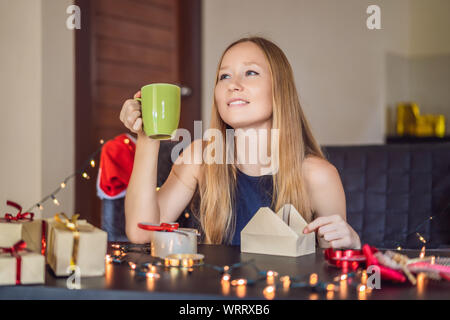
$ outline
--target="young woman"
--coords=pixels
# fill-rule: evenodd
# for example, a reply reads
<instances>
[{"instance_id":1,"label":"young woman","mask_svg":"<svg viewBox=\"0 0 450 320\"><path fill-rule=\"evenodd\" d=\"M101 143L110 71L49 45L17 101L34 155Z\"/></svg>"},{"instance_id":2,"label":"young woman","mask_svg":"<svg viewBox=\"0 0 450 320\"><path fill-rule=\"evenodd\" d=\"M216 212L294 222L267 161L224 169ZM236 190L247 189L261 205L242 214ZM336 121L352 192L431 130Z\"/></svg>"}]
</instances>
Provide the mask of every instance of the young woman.
<instances>
[{"instance_id":1,"label":"young woman","mask_svg":"<svg viewBox=\"0 0 450 320\"><path fill-rule=\"evenodd\" d=\"M267 206L276 212L286 203L291 203L309 224L303 233L316 232L320 247L347 248L361 248L360 240L357 234L346 221L346 205L344 191L337 169L326 160L313 136L300 105L290 64L281 49L271 41L258 37L242 38L228 46L222 55L217 68L212 109L211 128L219 130L225 138L227 129L234 129L236 142L241 135L260 129L266 129L267 135L258 135L257 139L271 141L271 129L278 129L277 150L278 170L260 175L270 169L267 164L257 159L256 164L238 160L247 159L250 144L236 143L233 151L235 162L231 163L224 161L220 163L185 161L179 159L203 159L204 151L212 141L194 140L184 151L176 161L165 183L156 192L157 161L160 142L147 137L143 132L140 105L136 100L130 99L123 104L120 117L125 126L137 135L136 151L134 165L125 200L126 232L130 241L138 243L149 243L149 233L136 227L139 222L146 221L155 223L176 221L186 206L196 197L199 203L197 215L200 222L205 243L240 245L240 232L260 207ZM223 158L230 151L223 143ZM139 91L134 98L141 96Z\"/></svg>"}]
</instances>

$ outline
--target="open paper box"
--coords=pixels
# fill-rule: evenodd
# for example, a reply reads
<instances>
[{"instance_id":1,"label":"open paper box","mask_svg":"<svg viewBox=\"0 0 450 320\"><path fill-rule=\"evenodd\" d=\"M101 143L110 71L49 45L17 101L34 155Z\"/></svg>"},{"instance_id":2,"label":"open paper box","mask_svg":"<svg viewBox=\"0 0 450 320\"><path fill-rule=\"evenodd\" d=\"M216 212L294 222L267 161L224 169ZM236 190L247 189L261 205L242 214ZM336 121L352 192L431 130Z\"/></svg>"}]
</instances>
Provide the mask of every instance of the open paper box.
<instances>
[{"instance_id":1,"label":"open paper box","mask_svg":"<svg viewBox=\"0 0 450 320\"><path fill-rule=\"evenodd\" d=\"M241 232L241 252L266 254L296 257L316 252L315 251L315 233L303 234L303 230L307 226L306 222L292 204L286 204L276 213L268 207L261 207Z\"/></svg>"}]
</instances>

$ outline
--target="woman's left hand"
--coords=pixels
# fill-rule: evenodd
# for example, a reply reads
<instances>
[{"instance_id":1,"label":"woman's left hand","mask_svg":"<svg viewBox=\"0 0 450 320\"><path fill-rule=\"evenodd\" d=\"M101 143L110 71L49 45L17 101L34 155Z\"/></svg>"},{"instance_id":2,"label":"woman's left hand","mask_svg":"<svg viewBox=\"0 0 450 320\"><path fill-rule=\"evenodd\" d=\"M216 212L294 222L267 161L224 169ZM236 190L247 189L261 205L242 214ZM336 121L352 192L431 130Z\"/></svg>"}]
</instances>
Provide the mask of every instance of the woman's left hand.
<instances>
[{"instance_id":1,"label":"woman's left hand","mask_svg":"<svg viewBox=\"0 0 450 320\"><path fill-rule=\"evenodd\" d=\"M318 239L322 238L333 248L345 248L360 249L361 245L360 240L358 235L348 223L339 215L332 215L326 216L319 217L307 225L303 231L304 234L310 233L317 230Z\"/></svg>"}]
</instances>

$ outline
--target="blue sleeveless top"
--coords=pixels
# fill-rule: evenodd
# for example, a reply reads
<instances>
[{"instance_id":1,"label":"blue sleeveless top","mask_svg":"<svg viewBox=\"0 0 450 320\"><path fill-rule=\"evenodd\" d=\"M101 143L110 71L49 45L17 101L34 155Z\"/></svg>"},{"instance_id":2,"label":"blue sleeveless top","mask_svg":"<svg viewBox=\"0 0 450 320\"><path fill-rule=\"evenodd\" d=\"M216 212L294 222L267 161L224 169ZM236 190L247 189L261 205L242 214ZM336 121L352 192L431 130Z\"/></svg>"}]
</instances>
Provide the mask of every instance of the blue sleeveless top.
<instances>
[{"instance_id":1,"label":"blue sleeveless top","mask_svg":"<svg viewBox=\"0 0 450 320\"><path fill-rule=\"evenodd\" d=\"M241 238L240 234L242 230L247 224L258 210L261 207L271 207L272 195L272 189L273 185L272 180L272 175L254 176L250 176L237 169L237 181L234 208L234 215L236 224L235 231L231 244L234 245L240 245Z\"/></svg>"}]
</instances>

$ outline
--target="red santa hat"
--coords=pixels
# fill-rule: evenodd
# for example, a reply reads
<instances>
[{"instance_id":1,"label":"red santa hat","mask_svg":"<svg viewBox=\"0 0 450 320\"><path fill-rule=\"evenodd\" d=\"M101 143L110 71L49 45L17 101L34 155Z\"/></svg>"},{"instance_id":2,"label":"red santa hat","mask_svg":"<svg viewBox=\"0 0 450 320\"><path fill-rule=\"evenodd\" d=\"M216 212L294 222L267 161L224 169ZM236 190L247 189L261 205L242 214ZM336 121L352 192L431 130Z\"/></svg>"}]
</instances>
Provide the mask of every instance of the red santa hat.
<instances>
[{"instance_id":1,"label":"red santa hat","mask_svg":"<svg viewBox=\"0 0 450 320\"><path fill-rule=\"evenodd\" d=\"M100 159L100 164L97 179L97 195L102 199L117 199L125 196L133 166L136 144L135 138L128 134L122 134L106 142L102 148Z\"/></svg>"}]
</instances>

